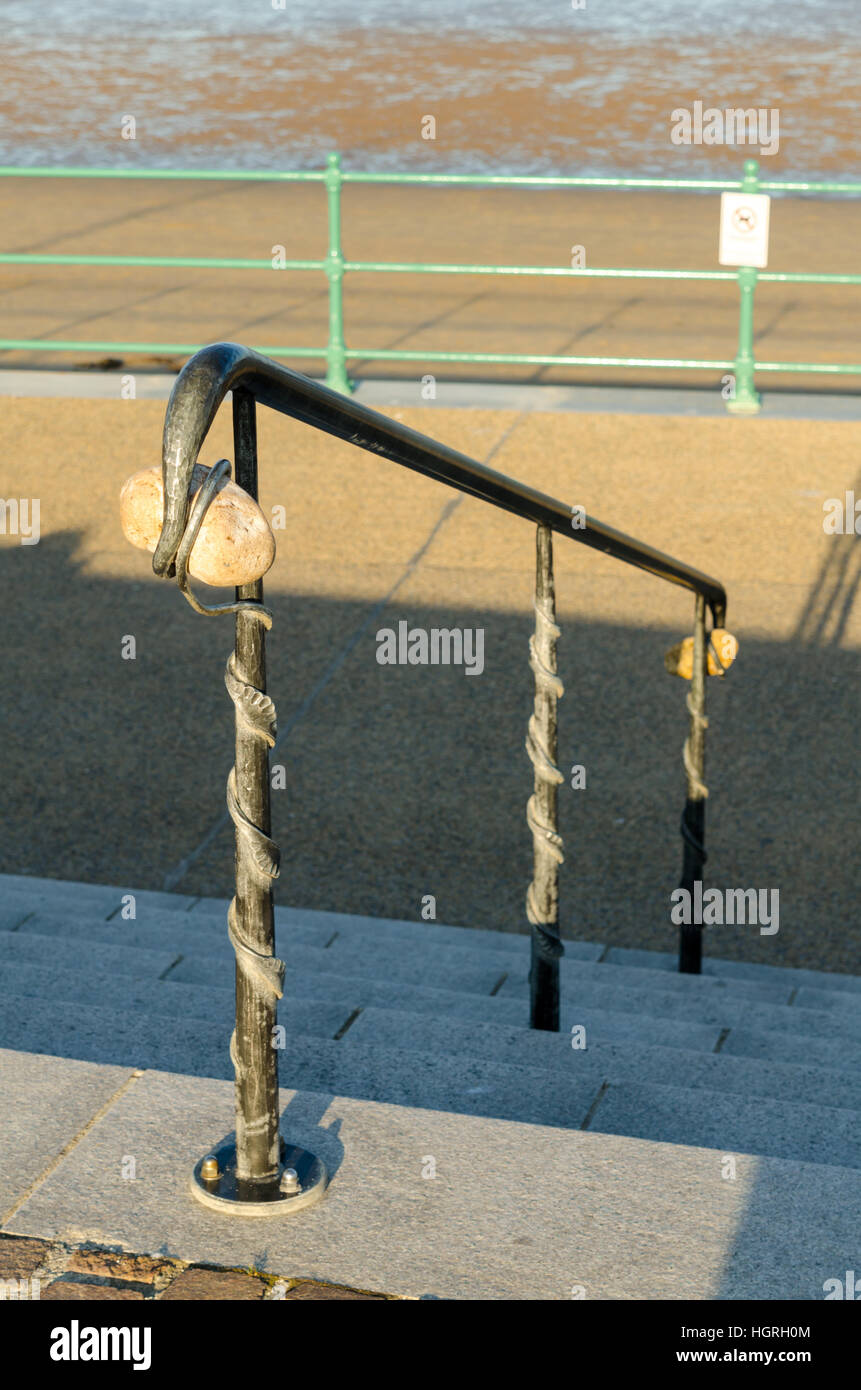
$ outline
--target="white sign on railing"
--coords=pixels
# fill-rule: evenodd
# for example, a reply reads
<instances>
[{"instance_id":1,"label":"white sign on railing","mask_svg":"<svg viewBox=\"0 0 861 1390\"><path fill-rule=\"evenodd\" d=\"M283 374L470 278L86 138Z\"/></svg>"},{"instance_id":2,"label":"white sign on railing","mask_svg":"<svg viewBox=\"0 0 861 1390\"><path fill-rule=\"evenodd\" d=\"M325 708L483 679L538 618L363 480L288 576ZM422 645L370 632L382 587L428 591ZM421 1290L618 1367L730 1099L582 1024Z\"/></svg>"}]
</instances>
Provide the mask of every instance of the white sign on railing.
<instances>
[{"instance_id":1,"label":"white sign on railing","mask_svg":"<svg viewBox=\"0 0 861 1390\"><path fill-rule=\"evenodd\" d=\"M724 192L721 197L721 210L719 256L719 263L723 265L763 268L767 266L768 250L770 196L740 192Z\"/></svg>"}]
</instances>

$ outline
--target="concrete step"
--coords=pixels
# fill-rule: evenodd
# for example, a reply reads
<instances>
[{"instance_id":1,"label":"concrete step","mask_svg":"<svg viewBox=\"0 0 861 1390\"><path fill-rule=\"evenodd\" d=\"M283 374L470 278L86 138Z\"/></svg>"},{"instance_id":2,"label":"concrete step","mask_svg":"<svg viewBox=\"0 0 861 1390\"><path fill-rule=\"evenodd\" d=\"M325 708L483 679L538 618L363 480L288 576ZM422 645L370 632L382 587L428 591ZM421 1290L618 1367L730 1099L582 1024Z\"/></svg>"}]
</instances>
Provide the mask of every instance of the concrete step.
<instances>
[{"instance_id":1,"label":"concrete step","mask_svg":"<svg viewBox=\"0 0 861 1390\"><path fill-rule=\"evenodd\" d=\"M528 934L453 926L427 921L412 921L366 917L357 915L275 906L276 929L292 930L295 925L328 927L330 937L338 936L368 944L376 942L402 942L413 947L427 945L434 949L442 945L465 948L474 951L502 952L528 959L530 946ZM565 942L565 958L571 960L598 961L607 949L602 943L587 941ZM189 912L190 920L205 916L215 919L226 914L226 903L212 899L199 901Z\"/></svg>"},{"instance_id":2,"label":"concrete step","mask_svg":"<svg viewBox=\"0 0 861 1390\"><path fill-rule=\"evenodd\" d=\"M566 972L564 993L572 1007L606 1007L612 1010L654 1014L704 1024L730 1026L745 1020L752 992L756 997L757 1027L779 1031L784 1027L779 1010L786 1005L763 1006L759 998L788 999L789 992L776 986L742 982L743 1002L729 1000L723 981L706 991L661 988L662 976L653 971L642 979L620 970L604 973L587 961ZM16 931L22 935L52 936L76 942L85 950L87 942L105 942L130 948L173 950L185 957L210 956L229 963L233 955L224 924L187 924L187 914L174 924L161 914L158 921L142 925L135 921L72 921L34 912ZM280 935L280 942L334 948L338 942L331 923L298 920ZM861 1035L861 1008L856 1015L825 1024L809 1020L811 1032L837 1030L846 1036ZM383 972L392 952L390 944L370 938L361 949L366 962L379 961ZM502 995L524 994L524 982L520 972L503 983ZM394 948L397 955L414 955L409 946L399 941ZM350 964L355 962L354 939L348 936ZM826 999L844 1001L851 996L824 993ZM333 966L344 960L344 951L334 951ZM805 1019L794 1016L792 1026L803 1027Z\"/></svg>"},{"instance_id":3,"label":"concrete step","mask_svg":"<svg viewBox=\"0 0 861 1390\"><path fill-rule=\"evenodd\" d=\"M732 960L706 954L703 960L703 975L737 981L742 980L778 983L782 987L788 983L792 989L808 987L855 993L861 992L861 975L849 975L832 972ZM624 966L628 965L668 973L678 972L678 956L674 953L638 948L609 948L603 958L605 963ZM714 950L719 944L719 938L706 933L704 951Z\"/></svg>"},{"instance_id":4,"label":"concrete step","mask_svg":"<svg viewBox=\"0 0 861 1390\"><path fill-rule=\"evenodd\" d=\"M583 985L566 982L561 995L562 1004L575 1012L580 1007L647 1014L727 1028L752 1027L758 1031L795 1032L811 1036L844 1037L861 1041L861 998L853 1009L851 1004L828 1008L804 1007L741 997L721 991L698 991L694 997L677 992L597 983L593 975ZM527 991L509 988L510 976L498 993L505 998L518 994L525 999ZM843 995L841 999L851 1001L855 996Z\"/></svg>"},{"instance_id":5,"label":"concrete step","mask_svg":"<svg viewBox=\"0 0 861 1390\"><path fill-rule=\"evenodd\" d=\"M606 1082L600 1057L586 1052L576 1057L567 1074L498 1057L493 1060L467 1052L445 1053L362 1042L357 1034L336 1043L320 1029L338 1031L344 1021L343 1010L319 1004L293 1003L294 1028L286 1033L284 1061L291 1085L303 1090L334 1093L391 1104L571 1128L584 1128L650 1140L854 1167L861 1165L861 1112L655 1084ZM220 1026L202 1019L165 1020L154 1016L7 996L0 1028L0 1047L25 1034L34 1051L156 1071L184 1069L185 1074L228 1079L232 1076L227 1037Z\"/></svg>"},{"instance_id":6,"label":"concrete step","mask_svg":"<svg viewBox=\"0 0 861 1390\"><path fill-rule=\"evenodd\" d=\"M464 963L460 958L465 953L457 952L455 961L442 962L409 954L379 959L367 951L336 953L334 947L322 948L291 943L282 939L278 944L279 955L286 962L288 973L329 972L387 981L391 988L402 983L457 991L468 994L489 995L497 990L505 976L505 969L495 961L476 965L472 959ZM200 954L183 958L171 971L170 978L190 983L221 985L224 978L224 960L217 955Z\"/></svg>"},{"instance_id":7,"label":"concrete step","mask_svg":"<svg viewBox=\"0 0 861 1390\"><path fill-rule=\"evenodd\" d=\"M861 1168L861 1112L799 1103L794 1097L787 1101L692 1090L674 1085L611 1084L602 1096L588 1126L603 1133L720 1150L722 1154L751 1153L828 1165Z\"/></svg>"},{"instance_id":8,"label":"concrete step","mask_svg":"<svg viewBox=\"0 0 861 1390\"><path fill-rule=\"evenodd\" d=\"M857 1169L737 1155L735 1181L722 1179L723 1152L602 1134L381 1104L332 1094L281 1091L285 1128L291 1139L319 1153L333 1177L326 1199L307 1218L267 1224L263 1242L259 1222L208 1218L187 1194L190 1167L232 1125L233 1091L229 1082L147 1071L117 1094L117 1075L92 1065L0 1052L0 1087L4 1095L41 1098L63 1125L13 1124L4 1144L8 1204L16 1207L7 1229L23 1236L62 1239L68 1231L99 1232L101 1245L236 1268L258 1265L264 1248L267 1270L311 1272L320 1279L357 1288L387 1290L418 1298L570 1301L576 1284L588 1300L822 1300L824 1280L843 1276L856 1248L861 1175ZM105 1181L127 1154L134 1155L143 1181ZM85 1124L103 1107L98 1123Z\"/></svg>"},{"instance_id":9,"label":"concrete step","mask_svg":"<svg viewBox=\"0 0 861 1390\"><path fill-rule=\"evenodd\" d=\"M92 884L19 875L0 875L0 910L6 907L17 910L23 902L31 903L33 910L55 911L61 914L91 911L102 913L106 917L120 909L124 898L130 894L134 896L138 912L149 907L161 910L186 911L200 899L193 896L115 886Z\"/></svg>"},{"instance_id":10,"label":"concrete step","mask_svg":"<svg viewBox=\"0 0 861 1390\"><path fill-rule=\"evenodd\" d=\"M484 1057L499 1062L511 1061L550 1069L556 1076L574 1074L583 1056L600 1062L603 1082L667 1083L668 1076L681 1087L784 1100L789 1096L801 1103L861 1111L861 1074L797 1062L771 1062L766 1066L751 1058L729 1054L675 1049L659 1045L631 1047L625 1043L591 1039L585 1051L572 1048L570 1036L534 1030L499 1018L480 1020L368 1007L352 1023L343 1040L345 1046L368 1043L462 1056Z\"/></svg>"},{"instance_id":11,"label":"concrete step","mask_svg":"<svg viewBox=\"0 0 861 1390\"><path fill-rule=\"evenodd\" d=\"M127 949L123 946L106 943L77 942L19 932L0 932L0 963L44 963L46 968L51 966L78 969L95 963L103 973L112 973L121 978L160 978L180 959L180 953L174 950Z\"/></svg>"},{"instance_id":12,"label":"concrete step","mask_svg":"<svg viewBox=\"0 0 861 1390\"><path fill-rule=\"evenodd\" d=\"M388 1045L483 1055L498 1060L502 1055L534 1065L569 1065L572 1053L570 1030L584 1015L563 1007L561 1035L529 1030L527 1009L522 1001L400 984L393 989L389 982L320 971L291 973L286 982L287 994L279 1004L278 1019L290 1029L295 1025L294 1001L332 1003L348 1017L362 1009L355 1037ZM798 1036L741 1032L742 1048L737 1054L735 1033L725 1038L720 1054L681 1046L678 1035L671 1045L638 1041L636 1048L614 1040L614 1017L607 1016L597 1034L587 1029L588 1050L602 1058L606 1077L661 1082L671 1075L681 1084L783 1099L788 1093L803 1101L855 1108L861 1099L861 1087L854 1070L861 1060L858 1050L841 1045L820 1047ZM98 969L80 970L64 964L0 963L0 991L64 1003L142 1011L168 1018L203 1018L218 1025L227 1037L233 1026L234 996L231 971L219 972L220 986L120 976ZM22 1047L27 1040L24 1034L16 1043ZM765 1055L767 1066L754 1059Z\"/></svg>"},{"instance_id":13,"label":"concrete step","mask_svg":"<svg viewBox=\"0 0 861 1390\"><path fill-rule=\"evenodd\" d=\"M115 1008L4 994L0 1031L0 1047L20 1049L23 1042L29 1051L116 1065L186 1072L190 1075L232 1077L233 1070L229 1055L230 1030L221 1019L164 1016ZM349 1009L336 1004L293 1000L290 1006L290 1027L285 1039L285 1055L292 1056L297 1049L312 1053L317 1046L333 1037L349 1018Z\"/></svg>"},{"instance_id":14,"label":"concrete step","mask_svg":"<svg viewBox=\"0 0 861 1390\"><path fill-rule=\"evenodd\" d=\"M743 1055L773 1054L775 1044L767 1036L783 1038L782 1052L809 1059L818 1066L841 1067L861 1049L861 1019L846 1008L819 1011L753 1001L750 1007L729 996L719 983L689 999L676 991L616 989L599 984L601 967L587 962L577 966L586 984L563 992L563 1029L584 1026L588 1040L628 1041L650 1046L667 1046L696 1051L713 1052L727 1029L732 1030L723 1045L728 1052L739 1050L739 1034L752 1040L741 1045ZM160 979L224 990L232 984L232 950L188 958L159 951L40 935L26 924L13 933L0 933L0 961L22 964L42 959L58 970L95 970L101 982L112 972L123 978ZM416 983L420 989L428 974L410 958L393 962L385 951L384 989L374 995L332 982L332 995L338 1001L355 998L355 1008L371 1003L388 1008L418 1007L420 1012L449 1012L450 1000L430 998L408 1002L403 989ZM343 965L358 972L355 979L380 979L380 962L367 952L340 960L333 949L291 944L283 953L288 965L288 990L293 997L307 997L303 980L316 971L342 976ZM493 976L472 969L437 970L432 978L447 982L449 994L469 994L471 1003L456 1012L486 1019L501 1018L501 1012L478 1012L471 1004L472 993L490 996ZM526 1023L526 993L522 982L514 989L509 974L494 998L513 1006L506 1022ZM69 990L55 981L43 991L59 998ZM123 931L136 932L135 924L123 923ZM92 929L110 932L110 923ZM745 981L745 988L764 988Z\"/></svg>"},{"instance_id":15,"label":"concrete step","mask_svg":"<svg viewBox=\"0 0 861 1390\"><path fill-rule=\"evenodd\" d=\"M210 899L117 886L92 885L19 875L0 875L0 927L14 927L37 912L71 921L84 916L104 921L110 915L117 921L123 894L134 894L137 926L185 924L224 926L228 904L226 899ZM752 985L773 987L760 996L784 1003L798 989L826 990L830 994L861 993L861 977L705 957L702 977L678 976L676 953L628 948L606 948L598 942L566 942L563 972L578 962L598 962L620 968L617 979L643 983L641 978L624 973L632 969L662 974L666 988L696 989L708 981L721 981L739 988ZM282 930L296 924L305 929L319 928L319 932L303 934L303 940L320 939L327 927L339 933L343 947L352 941L364 948L369 940L403 942L412 949L462 946L469 951L520 954L524 971L528 960L528 937L506 932L481 931L435 923L388 920L276 906L276 925ZM717 932L707 933L706 950L720 942ZM815 997L801 1006L827 1007Z\"/></svg>"},{"instance_id":16,"label":"concrete step","mask_svg":"<svg viewBox=\"0 0 861 1390\"><path fill-rule=\"evenodd\" d=\"M450 930L461 935L456 945L436 942L434 926L424 933L418 924L393 924L410 928L406 934L335 928L336 914L300 915L278 929L277 944L279 954L296 945L317 946L331 951L331 968L345 975L374 967L387 978L393 962L407 962L407 974L397 978L429 980L433 971L448 973L443 987L452 988L451 972L459 967L499 967L495 980L504 996L525 997L528 990L528 941L523 938L497 951L495 941L476 950L472 943L473 933L456 928ZM794 993L789 986L770 982L672 975L635 967L618 966L610 970L595 961L591 952L562 963L561 978L563 993L585 1004L639 1012L656 1012L697 1022L698 999L707 1000L715 1016L722 998L736 997L739 1010L756 1000L785 1006ZM97 921L90 918L70 919L37 911L15 929L16 934L48 936L74 941L84 949L87 942L121 943L124 947L171 950L193 960L209 957L227 961L233 956L223 920L194 921L190 913L160 913L145 923L134 920ZM845 1003L848 996L827 994L827 998ZM512 942L505 934L483 933L493 938Z\"/></svg>"},{"instance_id":17,"label":"concrete step","mask_svg":"<svg viewBox=\"0 0 861 1390\"><path fill-rule=\"evenodd\" d=\"M228 937L226 916L220 919L192 921L188 913L160 913L143 921L115 918L111 921L97 920L83 915L71 918L40 912L34 913L13 930L16 934L47 936L80 943L83 949L87 943L97 944L103 942L119 945L129 950L144 949L168 950L177 955L213 956L223 960L232 959L234 953ZM285 937L292 943L326 947L332 939L333 931L323 924L301 922L291 926Z\"/></svg>"},{"instance_id":18,"label":"concrete step","mask_svg":"<svg viewBox=\"0 0 861 1390\"><path fill-rule=\"evenodd\" d=\"M570 1037L535 1033L528 1029L528 1011L519 1001L420 987L320 971L291 972L286 979L287 993L277 1009L280 1022L294 1028L293 1001L318 1001L341 1008L346 1019L360 1010L395 1013L397 1046L408 1047L411 1027L419 1037L428 1016L440 1020L443 1042L449 1025L467 1027L484 1023L514 1030L524 1043L524 1060L531 1057L530 1049L550 1045L569 1050ZM116 1009L149 1013L165 1018L202 1018L221 1027L226 1037L233 1028L234 995L231 970L217 972L220 986L174 980L173 971L166 980L119 977L98 969L88 970L20 963L0 964L0 992L89 1007L107 1005ZM707 1055L714 1050L721 1033L717 1029L699 1029L688 1025L673 1027L671 1021L638 1018L608 1011L586 1015L590 1047L599 1039L614 1041L637 1040L636 1055L651 1046L643 1038L654 1035L660 1047L660 1067L666 1067L670 1047ZM584 1020L583 1011L562 1015L565 1033ZM8 1042L23 1045L26 1037ZM456 1026L448 1034L458 1036Z\"/></svg>"},{"instance_id":19,"label":"concrete step","mask_svg":"<svg viewBox=\"0 0 861 1390\"><path fill-rule=\"evenodd\" d=\"M393 1104L577 1128L581 1127L602 1085L598 1066L588 1059L575 1076L561 1080L540 1068L358 1044L350 1049L310 1028L320 1029L323 1014L332 1033L340 1028L344 1011L314 1003L296 1009L306 1026L288 1030L283 1056L284 1079L299 1089L334 1092ZM142 1069L182 1072L191 1076L232 1079L233 1071L228 1052L229 1036L222 1026L200 1019L176 1019L166 1028L164 1018L100 1007L83 1009L78 1005L10 995L5 997L0 1026L0 1048L18 1049L25 1039L28 1051Z\"/></svg>"}]
</instances>

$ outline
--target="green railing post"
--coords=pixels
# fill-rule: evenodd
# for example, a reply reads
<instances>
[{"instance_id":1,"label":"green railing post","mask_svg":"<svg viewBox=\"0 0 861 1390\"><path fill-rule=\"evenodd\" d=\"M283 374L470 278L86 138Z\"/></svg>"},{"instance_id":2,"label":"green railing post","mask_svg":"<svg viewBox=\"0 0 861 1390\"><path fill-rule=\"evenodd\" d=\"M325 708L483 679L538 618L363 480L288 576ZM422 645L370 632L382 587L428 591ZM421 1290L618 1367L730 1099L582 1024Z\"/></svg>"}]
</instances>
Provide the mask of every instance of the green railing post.
<instances>
[{"instance_id":1,"label":"green railing post","mask_svg":"<svg viewBox=\"0 0 861 1390\"><path fill-rule=\"evenodd\" d=\"M344 273L344 260L341 243L341 225L340 202L342 179L339 153L332 152L328 155L325 181L327 190L329 242L325 271L329 286L329 336L327 348L327 366L326 385L348 395L352 388L346 372L346 348L343 329L343 304L342 285Z\"/></svg>"},{"instance_id":2,"label":"green railing post","mask_svg":"<svg viewBox=\"0 0 861 1390\"><path fill-rule=\"evenodd\" d=\"M758 275L757 268L744 266L738 269L737 275L739 290L739 317L738 348L733 367L735 379L734 394L727 402L727 409L730 413L745 414L759 413L761 404L760 397L754 386L754 370L755 366L753 328L754 296ZM756 160L750 159L745 161L741 191L754 194L759 192L759 166Z\"/></svg>"}]
</instances>

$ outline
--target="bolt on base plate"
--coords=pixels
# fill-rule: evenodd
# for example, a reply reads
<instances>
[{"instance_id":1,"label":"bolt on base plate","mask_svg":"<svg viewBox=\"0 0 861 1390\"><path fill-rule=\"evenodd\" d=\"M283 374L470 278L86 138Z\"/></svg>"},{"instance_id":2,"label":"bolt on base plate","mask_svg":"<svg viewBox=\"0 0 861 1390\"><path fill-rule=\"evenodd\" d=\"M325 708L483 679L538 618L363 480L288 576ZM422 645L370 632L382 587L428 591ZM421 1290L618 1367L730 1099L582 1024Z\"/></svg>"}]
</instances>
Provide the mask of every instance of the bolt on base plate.
<instances>
[{"instance_id":1,"label":"bolt on base plate","mask_svg":"<svg viewBox=\"0 0 861 1390\"><path fill-rule=\"evenodd\" d=\"M327 1173L322 1161L310 1152L289 1144L282 1138L280 1142L281 1178L263 1194L257 1184L250 1184L236 1176L236 1147L234 1142L225 1142L205 1155L196 1165L190 1179L191 1193L204 1205L215 1210L250 1216L275 1217L292 1213L311 1206L323 1197L327 1183Z\"/></svg>"}]
</instances>

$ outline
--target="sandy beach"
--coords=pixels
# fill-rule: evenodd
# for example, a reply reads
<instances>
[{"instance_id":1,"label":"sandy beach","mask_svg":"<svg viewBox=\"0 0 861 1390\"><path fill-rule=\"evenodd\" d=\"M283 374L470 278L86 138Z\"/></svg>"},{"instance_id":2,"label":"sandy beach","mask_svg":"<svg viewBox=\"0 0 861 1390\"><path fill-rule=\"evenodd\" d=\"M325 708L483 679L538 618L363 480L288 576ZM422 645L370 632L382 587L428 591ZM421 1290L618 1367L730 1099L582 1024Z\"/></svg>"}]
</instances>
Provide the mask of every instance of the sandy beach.
<instances>
[{"instance_id":1,"label":"sandy beach","mask_svg":"<svg viewBox=\"0 0 861 1390\"><path fill-rule=\"evenodd\" d=\"M791 28L740 41L719 24L707 39L681 23L674 34L626 33L625 27L580 26L562 7L561 21L548 31L496 31L490 15L482 32L437 31L428 23L358 28L318 24L310 40L298 26L285 32L274 18L265 33L158 31L111 32L112 27L52 40L50 29L22 42L6 35L0 111L0 163L17 164L256 168L305 168L319 165L330 147L342 149L356 168L687 177L736 176L742 158L758 148L672 144L672 112L701 100L708 107L778 110L780 147L763 161L770 177L852 178L858 171L857 134L848 113L856 102L861 40L858 16L838 33L808 33L800 45ZM435 139L422 138L422 119L430 113L436 120ZM135 117L135 140L122 138L122 121Z\"/></svg>"}]
</instances>

